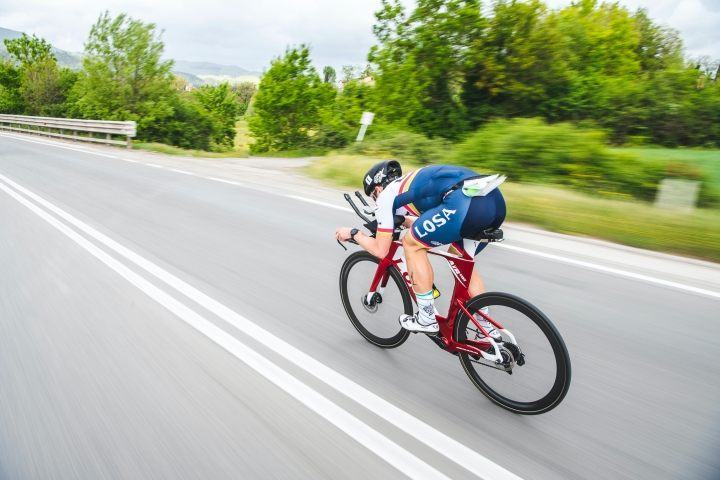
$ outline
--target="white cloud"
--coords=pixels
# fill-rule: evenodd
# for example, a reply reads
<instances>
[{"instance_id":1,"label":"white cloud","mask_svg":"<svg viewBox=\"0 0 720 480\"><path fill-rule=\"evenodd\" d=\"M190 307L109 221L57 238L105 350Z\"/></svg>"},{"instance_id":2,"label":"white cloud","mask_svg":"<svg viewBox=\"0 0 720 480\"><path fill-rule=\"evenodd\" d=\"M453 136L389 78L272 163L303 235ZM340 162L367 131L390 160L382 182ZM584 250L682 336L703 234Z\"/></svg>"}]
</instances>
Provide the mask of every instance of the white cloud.
<instances>
[{"instance_id":1,"label":"white cloud","mask_svg":"<svg viewBox=\"0 0 720 480\"><path fill-rule=\"evenodd\" d=\"M325 65L362 64L374 40L372 33L375 12L380 6L380 0L171 0L65 0L61 2L46 0L1 0L0 5L0 27L34 33L45 38L57 47L72 51L81 51L90 28L101 12L107 9L114 15L125 12L135 18L154 23L165 31L164 38L168 57L194 61L208 61L259 70L267 67L271 58L282 53L287 45L305 43L312 44L314 63L319 70ZM631 9L646 5L653 19L679 29L692 55L705 54L720 58L720 0L620 0ZM570 0L548 0L551 6L567 5Z\"/></svg>"}]
</instances>

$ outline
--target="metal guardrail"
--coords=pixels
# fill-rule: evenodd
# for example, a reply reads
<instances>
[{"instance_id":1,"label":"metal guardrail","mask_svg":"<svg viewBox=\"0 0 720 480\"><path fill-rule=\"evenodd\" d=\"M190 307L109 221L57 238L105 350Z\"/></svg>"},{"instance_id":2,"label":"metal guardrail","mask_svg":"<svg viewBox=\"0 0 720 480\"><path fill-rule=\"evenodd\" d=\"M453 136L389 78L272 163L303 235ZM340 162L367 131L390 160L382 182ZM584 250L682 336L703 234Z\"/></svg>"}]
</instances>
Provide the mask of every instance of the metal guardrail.
<instances>
[{"instance_id":1,"label":"metal guardrail","mask_svg":"<svg viewBox=\"0 0 720 480\"><path fill-rule=\"evenodd\" d=\"M131 139L136 136L136 121L109 121L73 119L12 115L1 114L0 119L0 130L8 130L70 139L74 140L110 144L127 145L127 148L131 148ZM110 136L125 136L126 140L115 140ZM97 133L105 134L104 138L92 136ZM78 131L89 134L86 136L78 135ZM73 132L72 135L63 132Z\"/></svg>"}]
</instances>

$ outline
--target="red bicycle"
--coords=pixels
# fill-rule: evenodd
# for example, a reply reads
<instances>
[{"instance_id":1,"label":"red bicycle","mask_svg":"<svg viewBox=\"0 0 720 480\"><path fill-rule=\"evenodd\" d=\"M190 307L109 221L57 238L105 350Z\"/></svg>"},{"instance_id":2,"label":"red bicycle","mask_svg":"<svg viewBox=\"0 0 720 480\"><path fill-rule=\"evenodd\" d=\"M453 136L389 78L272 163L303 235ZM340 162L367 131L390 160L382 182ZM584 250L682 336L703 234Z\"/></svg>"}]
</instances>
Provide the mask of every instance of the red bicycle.
<instances>
[{"instance_id":1,"label":"red bicycle","mask_svg":"<svg viewBox=\"0 0 720 480\"><path fill-rule=\"evenodd\" d=\"M440 333L427 336L442 349L457 356L471 381L491 401L504 408L520 414L538 414L548 412L559 404L568 392L571 376L570 360L564 341L551 321L538 309L527 301L508 293L490 292L470 298L468 284L474 265L474 258L466 252L476 252L477 241L502 241L502 230L485 232L476 238L464 240L464 245L452 244L454 253L430 249L429 254L445 258L453 275L455 284L447 316L437 315ZM380 259L362 250L348 255L341 269L340 288L343 305L352 324L367 341L381 348L395 348L404 343L411 333L399 326L399 314L412 314L415 298L399 239L403 217L397 217L393 245L386 257ZM488 335L476 316L486 319L501 332L502 340L497 342ZM373 234L373 223L361 213L349 195L344 197ZM359 192L354 192L365 207L365 213L372 215L372 211Z\"/></svg>"}]
</instances>

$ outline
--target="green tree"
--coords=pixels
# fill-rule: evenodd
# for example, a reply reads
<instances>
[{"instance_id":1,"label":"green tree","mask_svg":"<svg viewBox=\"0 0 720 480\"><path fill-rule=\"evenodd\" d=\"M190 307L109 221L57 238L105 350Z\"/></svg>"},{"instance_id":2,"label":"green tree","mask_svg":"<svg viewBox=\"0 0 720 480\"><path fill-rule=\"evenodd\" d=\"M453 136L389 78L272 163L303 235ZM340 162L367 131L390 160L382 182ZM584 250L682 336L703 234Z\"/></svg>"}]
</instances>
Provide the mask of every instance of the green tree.
<instances>
[{"instance_id":1,"label":"green tree","mask_svg":"<svg viewBox=\"0 0 720 480\"><path fill-rule=\"evenodd\" d=\"M251 146L252 151L259 152L271 150L285 150L302 147L308 144L311 131L320 127L321 111L332 103L336 91L331 85L323 83L310 61L308 46L302 45L297 48L287 48L284 56L273 60L269 69L262 77L253 105L254 113L249 122L249 127L257 142Z\"/></svg>"},{"instance_id":2,"label":"green tree","mask_svg":"<svg viewBox=\"0 0 720 480\"><path fill-rule=\"evenodd\" d=\"M213 121L213 141L218 145L230 147L234 146L234 139L236 134L235 125L238 115L238 104L235 100L236 96L232 91L229 83L223 83L217 86L203 86L191 92L195 98L208 112Z\"/></svg>"},{"instance_id":3,"label":"green tree","mask_svg":"<svg viewBox=\"0 0 720 480\"><path fill-rule=\"evenodd\" d=\"M20 90L22 83L22 73L20 68L11 60L0 60L0 113L7 114L23 114L25 107L23 99Z\"/></svg>"},{"instance_id":4,"label":"green tree","mask_svg":"<svg viewBox=\"0 0 720 480\"><path fill-rule=\"evenodd\" d=\"M361 76L360 70L357 66L353 65L344 65L341 67L342 77L342 81L346 82L346 83L358 78Z\"/></svg>"},{"instance_id":5,"label":"green tree","mask_svg":"<svg viewBox=\"0 0 720 480\"><path fill-rule=\"evenodd\" d=\"M337 80L337 76L336 72L334 68L330 66L327 66L323 68L323 81L324 83L335 84Z\"/></svg>"},{"instance_id":6,"label":"green tree","mask_svg":"<svg viewBox=\"0 0 720 480\"><path fill-rule=\"evenodd\" d=\"M567 94L571 74L564 53L564 41L554 17L549 17L545 5L538 0L524 2L513 0L500 0L493 4L492 15L488 18L481 34L473 43L464 72L464 79L461 97L468 114L469 121L474 129L493 116L520 116L535 115L546 108L546 103L554 98L560 98Z\"/></svg>"},{"instance_id":7,"label":"green tree","mask_svg":"<svg viewBox=\"0 0 720 480\"><path fill-rule=\"evenodd\" d=\"M15 39L5 39L4 42L11 58L0 67L0 109L5 112L44 116L62 116L68 106L66 102L68 93L77 79L77 74L67 69L59 69L56 58L51 52L51 45L43 39L35 36L29 37L23 33L22 37Z\"/></svg>"},{"instance_id":8,"label":"green tree","mask_svg":"<svg viewBox=\"0 0 720 480\"><path fill-rule=\"evenodd\" d=\"M25 105L25 113L29 115L50 116L56 117L62 115L67 107L65 103L68 93L77 79L77 74L67 69L60 69L52 57L46 57L36 61L22 70L22 84L19 89Z\"/></svg>"},{"instance_id":9,"label":"green tree","mask_svg":"<svg viewBox=\"0 0 720 480\"><path fill-rule=\"evenodd\" d=\"M138 138L149 140L162 129L162 125L173 113L171 102L173 97L171 68L173 61L161 61L164 46L152 23L147 24L122 14L113 19L106 10L91 29L85 48L82 73L74 91L75 103L72 108L72 113L82 118L91 118L109 120L135 120L138 125Z\"/></svg>"},{"instance_id":10,"label":"green tree","mask_svg":"<svg viewBox=\"0 0 720 480\"><path fill-rule=\"evenodd\" d=\"M418 0L416 9L408 16L400 0L382 0L383 8L375 14L378 22L374 29L379 45L373 47L368 59L377 66L376 82L378 105L389 107L378 111L390 121L406 124L409 128L432 137L437 135L455 139L466 130L465 115L459 92L463 81L463 70L471 47L482 32L484 22L478 0Z\"/></svg>"},{"instance_id":11,"label":"green tree","mask_svg":"<svg viewBox=\"0 0 720 480\"><path fill-rule=\"evenodd\" d=\"M11 39L4 39L3 41L8 52L12 58L18 62L24 67L31 65L37 61L42 59L49 58L56 60L55 56L51 52L51 45L42 38L37 38L34 34L31 38L23 32L21 38Z\"/></svg>"},{"instance_id":12,"label":"green tree","mask_svg":"<svg viewBox=\"0 0 720 480\"><path fill-rule=\"evenodd\" d=\"M677 31L667 27L655 24L649 17L646 9L640 8L633 16L635 27L639 34L639 39L635 54L640 59L641 68L645 71L655 71L673 68L683 68L683 52L682 43Z\"/></svg>"},{"instance_id":13,"label":"green tree","mask_svg":"<svg viewBox=\"0 0 720 480\"><path fill-rule=\"evenodd\" d=\"M238 103L238 115L244 115L246 112L254 95L256 94L258 89L257 86L254 82L239 82L231 86L231 90L235 95L236 102Z\"/></svg>"}]
</instances>

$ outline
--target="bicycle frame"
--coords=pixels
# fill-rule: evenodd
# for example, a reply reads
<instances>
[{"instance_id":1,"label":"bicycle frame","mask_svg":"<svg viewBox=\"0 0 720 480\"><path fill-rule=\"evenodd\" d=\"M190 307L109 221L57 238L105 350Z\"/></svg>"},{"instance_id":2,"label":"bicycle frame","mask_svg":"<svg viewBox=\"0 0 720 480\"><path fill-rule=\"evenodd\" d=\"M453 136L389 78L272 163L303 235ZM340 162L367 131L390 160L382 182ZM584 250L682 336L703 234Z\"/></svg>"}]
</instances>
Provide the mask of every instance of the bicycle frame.
<instances>
[{"instance_id":1,"label":"bicycle frame","mask_svg":"<svg viewBox=\"0 0 720 480\"><path fill-rule=\"evenodd\" d=\"M455 284L447 316L436 315L439 326L439 333L434 336L433 340L442 348L451 353L464 353L495 362L502 362L499 346L469 311L463 306L470 298L470 294L468 289L474 266L474 258L467 251L474 252L479 242L472 240L465 240L463 246L453 244L453 248L462 254L458 256L447 252L428 250L429 254L443 257L447 262L454 276ZM402 245L401 241L397 240L392 243L386 257L381 260L369 289L368 300L377 292L381 295L390 277L388 268L396 268L401 274L414 302L417 303L411 280L405 266L405 257L399 250ZM481 340L468 340L460 344L454 334L455 321L461 310L486 337ZM503 337L512 343L517 344L514 336L497 322L482 312L477 312L504 334Z\"/></svg>"}]
</instances>

